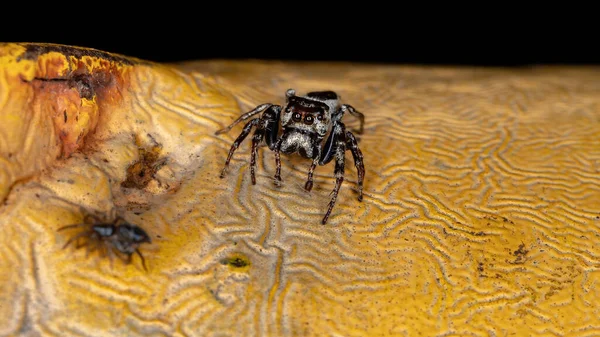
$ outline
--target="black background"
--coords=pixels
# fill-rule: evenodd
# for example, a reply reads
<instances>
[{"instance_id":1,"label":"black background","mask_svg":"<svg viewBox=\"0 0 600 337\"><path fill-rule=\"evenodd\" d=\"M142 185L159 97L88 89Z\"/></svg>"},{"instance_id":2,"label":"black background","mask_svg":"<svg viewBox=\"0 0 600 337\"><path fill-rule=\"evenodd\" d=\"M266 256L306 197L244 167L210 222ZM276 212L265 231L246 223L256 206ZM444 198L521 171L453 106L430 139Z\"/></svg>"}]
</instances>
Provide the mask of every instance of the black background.
<instances>
[{"instance_id":1,"label":"black background","mask_svg":"<svg viewBox=\"0 0 600 337\"><path fill-rule=\"evenodd\" d=\"M176 16L163 13L158 20L138 14L134 16L106 16L80 21L58 19L51 22L30 20L27 25L28 29L14 29L16 24L6 22L0 31L0 42L46 42L88 47L158 62L179 62L191 60L222 59L244 59L334 61L430 65L518 66L538 65L600 65L599 30L596 26L596 20L586 20L583 16L588 10L578 7L576 15L563 15L540 21L534 19L549 16L540 12L528 12L516 18L513 12L508 16L501 13L492 19L496 9L487 9L481 13L458 16L453 13L443 17L431 17L427 15L411 18L410 9L397 16L397 10L379 8L376 13L362 13L362 7L350 15L323 8L302 7L298 4L297 13L285 11L279 14L244 13L241 9L236 15L207 13L202 16L183 17L179 8ZM234 6L227 2L225 8Z\"/></svg>"}]
</instances>

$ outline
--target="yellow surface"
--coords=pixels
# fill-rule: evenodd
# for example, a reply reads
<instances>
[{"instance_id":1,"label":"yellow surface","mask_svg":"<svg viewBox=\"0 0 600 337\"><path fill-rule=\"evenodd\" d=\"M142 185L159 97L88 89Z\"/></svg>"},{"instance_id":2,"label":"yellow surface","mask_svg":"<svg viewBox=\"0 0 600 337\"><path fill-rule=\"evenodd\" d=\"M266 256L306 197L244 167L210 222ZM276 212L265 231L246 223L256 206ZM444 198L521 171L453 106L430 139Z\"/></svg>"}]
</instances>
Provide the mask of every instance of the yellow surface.
<instances>
[{"instance_id":1,"label":"yellow surface","mask_svg":"<svg viewBox=\"0 0 600 337\"><path fill-rule=\"evenodd\" d=\"M136 60L128 62L102 54L87 55L70 48L41 54L34 60L19 59L27 45L0 45L0 190L4 200L0 214L0 336L594 336L600 334L600 139L600 68L487 69L216 61L163 66ZM283 104L287 88L295 88L299 94L315 90L334 90L366 116L365 132L359 143L365 158L365 198L357 202L356 173L349 151L346 157L346 178L327 226L320 225L334 183L333 164L317 168L312 192L302 190L310 161L282 155L282 187L274 187L274 153L260 149L256 186L249 183L250 136L237 151L225 179L218 179L230 146L243 126L217 137L213 133L256 105L267 102ZM144 272L138 257L129 265L80 250L61 249L70 236L56 229L83 220L83 210L105 214L113 209L151 234L152 244L140 247L150 271ZM61 83L57 87L39 86L34 77L69 76L76 70L96 77L94 99L80 99ZM69 115L85 114L82 122L62 125L58 102L68 102ZM152 179L132 180L132 172L151 173ZM356 127L355 119L347 115L346 125Z\"/></svg>"}]
</instances>

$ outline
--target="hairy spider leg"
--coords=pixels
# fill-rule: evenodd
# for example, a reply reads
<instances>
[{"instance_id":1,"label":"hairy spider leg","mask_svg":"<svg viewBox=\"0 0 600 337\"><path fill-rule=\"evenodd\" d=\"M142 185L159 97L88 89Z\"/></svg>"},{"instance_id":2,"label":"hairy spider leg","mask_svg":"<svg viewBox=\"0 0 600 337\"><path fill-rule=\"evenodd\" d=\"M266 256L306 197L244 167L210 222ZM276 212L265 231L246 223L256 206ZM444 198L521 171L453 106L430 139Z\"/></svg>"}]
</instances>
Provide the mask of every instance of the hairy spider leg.
<instances>
[{"instance_id":1,"label":"hairy spider leg","mask_svg":"<svg viewBox=\"0 0 600 337\"><path fill-rule=\"evenodd\" d=\"M104 240L101 240L102 244L99 243L98 245L101 257L103 257L103 258L108 256L108 247Z\"/></svg>"},{"instance_id":2,"label":"hairy spider leg","mask_svg":"<svg viewBox=\"0 0 600 337\"><path fill-rule=\"evenodd\" d=\"M364 130L364 118L365 120L364 114L358 111L353 107L352 106L347 104L343 104L341 107L342 113L348 112L355 117L359 119L360 123L360 126L358 131L357 129L357 133L362 134Z\"/></svg>"},{"instance_id":3,"label":"hairy spider leg","mask_svg":"<svg viewBox=\"0 0 600 337\"><path fill-rule=\"evenodd\" d=\"M133 259L132 258L132 254L125 254L125 257L121 259L123 260L125 264L131 264Z\"/></svg>"},{"instance_id":4,"label":"hairy spider leg","mask_svg":"<svg viewBox=\"0 0 600 337\"><path fill-rule=\"evenodd\" d=\"M93 236L97 233L92 233L89 238L94 240L88 240L87 244L85 244L86 255L85 253L86 258L88 258L90 254L91 253L95 251L98 247L103 246L100 244L100 240L97 239L97 237Z\"/></svg>"},{"instance_id":5,"label":"hairy spider leg","mask_svg":"<svg viewBox=\"0 0 600 337\"><path fill-rule=\"evenodd\" d=\"M259 105L252 110L243 114L231 124L228 126L215 132L215 135L217 135L228 132L229 131L236 125L241 122L246 120L255 115L260 113L268 108L274 104L268 103L266 103L264 104Z\"/></svg>"},{"instance_id":6,"label":"hairy spider leg","mask_svg":"<svg viewBox=\"0 0 600 337\"><path fill-rule=\"evenodd\" d=\"M115 216L114 219L115 219L113 223L116 227L117 226L124 224L127 224L128 222L121 216Z\"/></svg>"},{"instance_id":7,"label":"hairy spider leg","mask_svg":"<svg viewBox=\"0 0 600 337\"><path fill-rule=\"evenodd\" d=\"M240 134L234 142L231 147L227 158L225 162L225 165L220 174L220 178L224 178L227 169L234 152L238 149L240 145L243 141L249 134L252 128L252 127L256 126L260 122L260 118L255 118L248 122L244 127Z\"/></svg>"},{"instance_id":8,"label":"hairy spider leg","mask_svg":"<svg viewBox=\"0 0 600 337\"><path fill-rule=\"evenodd\" d=\"M273 105L264 112L259 121L252 139L251 156L251 175L252 185L256 184L255 172L256 168L256 158L258 155L258 148L264 140L267 146L272 149L277 139L279 128L278 126L281 108L280 106Z\"/></svg>"},{"instance_id":9,"label":"hairy spider leg","mask_svg":"<svg viewBox=\"0 0 600 337\"><path fill-rule=\"evenodd\" d=\"M344 180L345 163L346 139L345 127L343 123L339 122L334 127L333 133L331 136L335 143L334 147L333 156L330 158L325 158L325 163L334 158L335 162L334 175L336 179L335 186L332 192L332 196L326 213L322 221L323 226L326 223L335 204L339 191Z\"/></svg>"},{"instance_id":10,"label":"hairy spider leg","mask_svg":"<svg viewBox=\"0 0 600 337\"><path fill-rule=\"evenodd\" d=\"M143 267L146 272L148 271L146 265L145 260L142 254L139 250L140 249L135 249L135 251L138 255L140 258L142 262Z\"/></svg>"},{"instance_id":11,"label":"hairy spider leg","mask_svg":"<svg viewBox=\"0 0 600 337\"><path fill-rule=\"evenodd\" d=\"M264 133L259 129L257 129L254 134L252 139L251 152L250 168L252 185L255 185L256 183L255 173L256 169L256 159L258 155L258 146L262 140L263 138Z\"/></svg>"},{"instance_id":12,"label":"hairy spider leg","mask_svg":"<svg viewBox=\"0 0 600 337\"><path fill-rule=\"evenodd\" d=\"M308 174L307 180L305 184L305 190L310 192L313 186L313 175L316 167L320 158L318 157L314 159L309 169Z\"/></svg>"},{"instance_id":13,"label":"hairy spider leg","mask_svg":"<svg viewBox=\"0 0 600 337\"><path fill-rule=\"evenodd\" d=\"M61 231L66 229L73 228L88 226L90 225L86 223L79 223L77 224L73 224L64 226L57 229L57 231Z\"/></svg>"},{"instance_id":14,"label":"hairy spider leg","mask_svg":"<svg viewBox=\"0 0 600 337\"><path fill-rule=\"evenodd\" d=\"M110 246L106 245L104 247L106 251L109 258L109 264L111 269L112 269L114 265L114 261L113 263L116 254L114 251L114 246Z\"/></svg>"},{"instance_id":15,"label":"hairy spider leg","mask_svg":"<svg viewBox=\"0 0 600 337\"><path fill-rule=\"evenodd\" d=\"M71 243L75 241L75 242L82 237L91 235L94 232L92 231L84 231L70 238L65 244L62 248L64 249L68 247ZM77 250L80 247L76 247Z\"/></svg>"},{"instance_id":16,"label":"hairy spider leg","mask_svg":"<svg viewBox=\"0 0 600 337\"><path fill-rule=\"evenodd\" d=\"M131 255L131 254L124 253L120 252L117 250L115 253L115 254L122 262L126 264L130 264L132 260ZM114 249L113 250L114 252Z\"/></svg>"},{"instance_id":17,"label":"hairy spider leg","mask_svg":"<svg viewBox=\"0 0 600 337\"><path fill-rule=\"evenodd\" d=\"M96 214L92 213L87 213L84 217L84 223L88 224L93 223L102 223L106 222L107 219L96 212ZM111 209L111 216L113 212L116 212L116 209L112 208L114 209Z\"/></svg>"},{"instance_id":18,"label":"hairy spider leg","mask_svg":"<svg viewBox=\"0 0 600 337\"><path fill-rule=\"evenodd\" d=\"M281 165L280 148L282 143L283 137L280 137L275 144L273 149L275 157L276 167L276 172L274 177L275 179L275 184L276 186L280 186L282 181L281 176Z\"/></svg>"},{"instance_id":19,"label":"hairy spider leg","mask_svg":"<svg viewBox=\"0 0 600 337\"><path fill-rule=\"evenodd\" d=\"M114 223L117 223L121 221L121 220L125 221L124 220L121 216L117 214L117 209L116 207L112 207L110 210L110 213L111 219L114 219Z\"/></svg>"},{"instance_id":20,"label":"hairy spider leg","mask_svg":"<svg viewBox=\"0 0 600 337\"><path fill-rule=\"evenodd\" d=\"M346 131L346 145L351 152L353 157L354 163L357 170L358 180L359 193L358 200L362 202L363 196L363 185L365 170L364 168L363 155L361 151L358 146L357 141L354 135L350 131Z\"/></svg>"}]
</instances>

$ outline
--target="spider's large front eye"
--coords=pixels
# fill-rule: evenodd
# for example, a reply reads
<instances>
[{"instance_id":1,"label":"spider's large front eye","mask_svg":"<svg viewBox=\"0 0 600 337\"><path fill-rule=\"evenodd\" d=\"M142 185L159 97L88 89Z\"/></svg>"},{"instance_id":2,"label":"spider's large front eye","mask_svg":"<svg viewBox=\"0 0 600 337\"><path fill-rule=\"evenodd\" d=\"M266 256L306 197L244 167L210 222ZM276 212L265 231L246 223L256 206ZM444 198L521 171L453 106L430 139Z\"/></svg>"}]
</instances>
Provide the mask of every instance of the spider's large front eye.
<instances>
[{"instance_id":1,"label":"spider's large front eye","mask_svg":"<svg viewBox=\"0 0 600 337\"><path fill-rule=\"evenodd\" d=\"M293 120L296 121L300 121L302 116L301 115L301 114L297 112L293 114Z\"/></svg>"},{"instance_id":2,"label":"spider's large front eye","mask_svg":"<svg viewBox=\"0 0 600 337\"><path fill-rule=\"evenodd\" d=\"M323 121L324 117L322 114L319 114L317 117L317 118L319 121Z\"/></svg>"},{"instance_id":3,"label":"spider's large front eye","mask_svg":"<svg viewBox=\"0 0 600 337\"><path fill-rule=\"evenodd\" d=\"M304 120L305 124L309 125L313 124L314 120L312 116L307 116Z\"/></svg>"}]
</instances>

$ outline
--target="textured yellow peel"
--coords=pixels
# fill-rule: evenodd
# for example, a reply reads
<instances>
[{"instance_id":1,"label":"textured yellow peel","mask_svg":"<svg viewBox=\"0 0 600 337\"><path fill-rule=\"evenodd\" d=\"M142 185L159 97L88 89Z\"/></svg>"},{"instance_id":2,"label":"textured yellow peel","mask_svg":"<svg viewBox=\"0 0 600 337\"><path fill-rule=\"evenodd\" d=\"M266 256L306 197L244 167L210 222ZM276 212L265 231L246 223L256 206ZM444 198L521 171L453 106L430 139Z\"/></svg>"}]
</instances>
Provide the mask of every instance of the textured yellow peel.
<instances>
[{"instance_id":1,"label":"textured yellow peel","mask_svg":"<svg viewBox=\"0 0 600 337\"><path fill-rule=\"evenodd\" d=\"M0 46L0 190L5 194L0 219L0 336L486 336L593 336L599 334L600 196L600 70L593 68L482 69L278 62L194 62L177 65L160 65L75 47L8 44ZM282 187L274 187L274 153L260 149L256 186L249 181L250 136L238 150L224 179L218 177L230 147L243 126L217 137L213 133L256 105L267 102L282 104L288 87L302 93L315 90L334 90L366 116L365 134L359 136L366 168L364 201L357 202L356 174L350 153L346 157L346 179L327 226L320 225L334 184L332 164L317 168L312 192L302 190L310 161L282 155ZM145 272L137 255L129 265L63 246L72 233L55 231L62 226L82 221L86 211L107 214L114 210L149 233L153 243L140 247L150 271ZM81 97L83 86L70 87L62 82L36 83L36 76L72 76L84 73L97 75L92 99ZM65 125L57 112L65 108L68 120L81 115L77 123ZM343 120L351 130L359 125L350 115Z\"/></svg>"}]
</instances>

